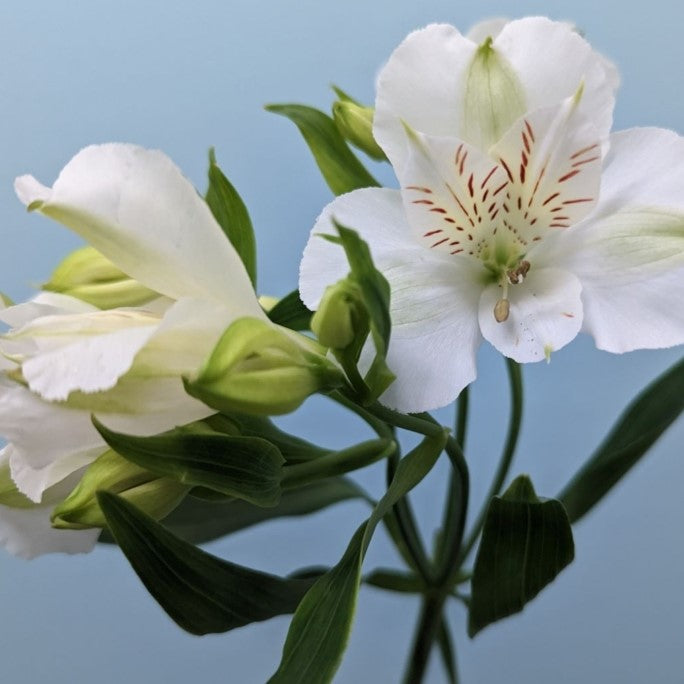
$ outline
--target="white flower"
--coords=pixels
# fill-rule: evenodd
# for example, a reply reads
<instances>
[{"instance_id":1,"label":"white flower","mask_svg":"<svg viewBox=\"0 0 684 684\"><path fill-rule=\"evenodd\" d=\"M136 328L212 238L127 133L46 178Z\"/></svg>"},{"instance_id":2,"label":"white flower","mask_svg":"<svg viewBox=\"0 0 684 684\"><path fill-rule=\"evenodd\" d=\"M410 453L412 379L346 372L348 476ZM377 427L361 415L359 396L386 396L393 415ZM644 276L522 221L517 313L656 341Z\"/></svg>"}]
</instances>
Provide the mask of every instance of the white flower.
<instances>
[{"instance_id":1,"label":"white flower","mask_svg":"<svg viewBox=\"0 0 684 684\"><path fill-rule=\"evenodd\" d=\"M73 297L45 292L29 302L0 310L0 319L12 326L10 332L1 338L0 349L6 358L4 376L0 384L0 433L10 442L5 453L17 489L35 503L45 503L44 496L106 450L106 445L90 421L93 412L113 429L137 435L151 435L203 417L215 412L185 392L180 375L197 371L228 325L238 316L265 318L240 259L200 196L164 154L121 143L85 148L68 163L51 189L43 186L30 176L19 177L14 186L25 205L61 222L77 232L126 274L162 296L144 307L101 310ZM70 552L88 550L96 540L91 531L48 533L49 509L40 517L34 510L12 509L0 505L0 538L19 555L31 555L60 548ZM81 533L82 545L73 542ZM45 537L44 547L35 541Z\"/></svg>"},{"instance_id":2,"label":"white flower","mask_svg":"<svg viewBox=\"0 0 684 684\"><path fill-rule=\"evenodd\" d=\"M614 352L671 346L684 342L684 140L670 131L637 128L608 137L616 79L614 68L567 25L536 18L508 23L495 38L478 46L451 27L434 25L410 35L396 50L379 76L374 134L393 165L402 189L363 189L335 199L316 221L301 264L300 289L304 303L315 310L326 286L344 276L348 270L342 250L317 235L333 231L332 218L359 231L391 286L392 333L387 362L398 378L381 398L386 405L412 413L449 404L476 375L475 355L483 337L505 355L523 363L543 359L572 340L581 329L593 335L599 348Z\"/></svg>"}]
</instances>

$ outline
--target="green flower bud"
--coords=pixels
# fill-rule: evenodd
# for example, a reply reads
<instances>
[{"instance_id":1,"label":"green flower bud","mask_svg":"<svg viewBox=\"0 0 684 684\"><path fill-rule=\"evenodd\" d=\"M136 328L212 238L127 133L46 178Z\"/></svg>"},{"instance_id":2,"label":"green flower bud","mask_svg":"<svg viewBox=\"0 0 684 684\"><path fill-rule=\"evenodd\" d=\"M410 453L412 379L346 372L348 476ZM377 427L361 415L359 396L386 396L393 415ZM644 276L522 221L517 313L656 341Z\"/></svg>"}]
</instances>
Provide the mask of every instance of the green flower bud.
<instances>
[{"instance_id":1,"label":"green flower bud","mask_svg":"<svg viewBox=\"0 0 684 684\"><path fill-rule=\"evenodd\" d=\"M69 295L103 309L107 309L119 307L138 306L158 296L158 294L126 275L94 248L87 246L70 253L54 270L49 282L43 285L43 290Z\"/></svg>"},{"instance_id":2,"label":"green flower bud","mask_svg":"<svg viewBox=\"0 0 684 684\"><path fill-rule=\"evenodd\" d=\"M228 327L195 380L185 380L187 392L212 407L227 413L236 412L264 415L284 414L294 410L310 395L318 391L328 391L343 384L344 376L334 363L325 357L322 348L310 339L257 318L240 318Z\"/></svg>"},{"instance_id":3,"label":"green flower bud","mask_svg":"<svg viewBox=\"0 0 684 684\"><path fill-rule=\"evenodd\" d=\"M118 494L155 519L162 519L177 506L191 488L169 477L159 477L125 459L113 451L108 450L89 466L77 487L53 511L51 517L53 527L64 529L82 529L106 526L106 520L97 502L96 491L104 490Z\"/></svg>"},{"instance_id":4,"label":"green flower bud","mask_svg":"<svg viewBox=\"0 0 684 684\"><path fill-rule=\"evenodd\" d=\"M515 72L504 57L493 46L492 38L487 38L477 50L467 70L465 81L464 101L465 105L463 124L465 137L467 141L485 151L498 141L516 120L526 112L524 90Z\"/></svg>"},{"instance_id":5,"label":"green flower bud","mask_svg":"<svg viewBox=\"0 0 684 684\"><path fill-rule=\"evenodd\" d=\"M365 107L349 100L340 100L333 103L333 118L339 131L345 139L374 159L379 160L386 160L386 156L373 137L372 131L374 112L373 107Z\"/></svg>"},{"instance_id":6,"label":"green flower bud","mask_svg":"<svg viewBox=\"0 0 684 684\"><path fill-rule=\"evenodd\" d=\"M331 286L327 287L317 311L311 319L311 329L316 335L321 344L335 350L343 350L348 348L356 341L360 349L368 334L370 327L368 314L360 293L358 285L348 279L344 279Z\"/></svg>"}]
</instances>

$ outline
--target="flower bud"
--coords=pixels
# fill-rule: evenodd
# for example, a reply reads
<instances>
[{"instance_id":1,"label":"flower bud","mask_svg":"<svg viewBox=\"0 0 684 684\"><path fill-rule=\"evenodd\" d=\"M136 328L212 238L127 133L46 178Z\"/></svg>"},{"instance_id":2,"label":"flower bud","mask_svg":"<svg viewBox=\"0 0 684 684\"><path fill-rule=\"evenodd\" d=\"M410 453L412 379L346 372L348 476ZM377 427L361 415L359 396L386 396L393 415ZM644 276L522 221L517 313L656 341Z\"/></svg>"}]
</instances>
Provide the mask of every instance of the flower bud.
<instances>
[{"instance_id":1,"label":"flower bud","mask_svg":"<svg viewBox=\"0 0 684 684\"><path fill-rule=\"evenodd\" d=\"M328 391L342 384L344 376L334 363L323 355L323 349L309 338L256 318L240 318L228 327L195 380L186 380L186 389L190 394L212 407L224 412L239 412L263 415L283 414L294 410L310 395L318 391Z\"/></svg>"},{"instance_id":2,"label":"flower bud","mask_svg":"<svg viewBox=\"0 0 684 684\"><path fill-rule=\"evenodd\" d=\"M44 290L68 295L80 299L101 309L109 309L119 307L139 306L159 295L126 275L94 248L87 246L76 250L67 256L55 269L49 282L43 285Z\"/></svg>"},{"instance_id":3,"label":"flower bud","mask_svg":"<svg viewBox=\"0 0 684 684\"><path fill-rule=\"evenodd\" d=\"M175 508L191 488L170 477L159 477L128 461L112 450L108 450L89 466L78 485L65 500L56 506L52 513L51 519L53 527L64 529L84 529L94 527L106 527L106 521L97 501L96 491L104 490L118 494L155 519L162 519Z\"/></svg>"},{"instance_id":4,"label":"flower bud","mask_svg":"<svg viewBox=\"0 0 684 684\"><path fill-rule=\"evenodd\" d=\"M348 279L344 279L326 288L320 304L311 321L311 328L321 344L334 350L343 350L349 347L356 340L361 347L369 332L369 317L357 285Z\"/></svg>"},{"instance_id":5,"label":"flower bud","mask_svg":"<svg viewBox=\"0 0 684 684\"><path fill-rule=\"evenodd\" d=\"M344 138L375 160L386 160L385 154L373 137L372 131L374 112L373 107L365 107L349 100L340 100L333 103L333 118L338 129Z\"/></svg>"}]
</instances>

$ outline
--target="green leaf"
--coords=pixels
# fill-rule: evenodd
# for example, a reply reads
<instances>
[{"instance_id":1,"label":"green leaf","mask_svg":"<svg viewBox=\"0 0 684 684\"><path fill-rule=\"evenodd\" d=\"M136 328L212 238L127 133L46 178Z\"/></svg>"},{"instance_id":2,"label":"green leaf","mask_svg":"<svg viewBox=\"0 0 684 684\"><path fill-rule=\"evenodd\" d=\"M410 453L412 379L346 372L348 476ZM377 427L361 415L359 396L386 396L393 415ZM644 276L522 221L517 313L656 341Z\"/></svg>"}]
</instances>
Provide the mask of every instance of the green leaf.
<instances>
[{"instance_id":1,"label":"green leaf","mask_svg":"<svg viewBox=\"0 0 684 684\"><path fill-rule=\"evenodd\" d=\"M537 498L528 476L519 476L502 496L493 497L489 506L473 571L468 633L472 637L489 624L518 612L565 568L574 559L574 546L570 524L563 505L558 500Z\"/></svg>"},{"instance_id":2,"label":"green leaf","mask_svg":"<svg viewBox=\"0 0 684 684\"><path fill-rule=\"evenodd\" d=\"M576 522L607 494L611 489L646 453L667 428L677 419L684 409L684 359L669 369L641 392L625 410L602 443L590 458L558 496L565 506L572 523Z\"/></svg>"},{"instance_id":3,"label":"green leaf","mask_svg":"<svg viewBox=\"0 0 684 684\"><path fill-rule=\"evenodd\" d=\"M205 199L212 213L242 260L253 286L256 286L256 242L252 223L247 209L239 194L225 176L216 162L214 148L209 150L209 166L208 173L209 185Z\"/></svg>"},{"instance_id":4,"label":"green leaf","mask_svg":"<svg viewBox=\"0 0 684 684\"><path fill-rule=\"evenodd\" d=\"M294 290L280 300L267 314L270 320L274 323L293 330L301 331L310 329L310 323L313 312L308 309L301 301L298 290Z\"/></svg>"},{"instance_id":5,"label":"green leaf","mask_svg":"<svg viewBox=\"0 0 684 684\"><path fill-rule=\"evenodd\" d=\"M425 583L421 577L415 574L402 572L390 569L376 569L363 578L363 582L368 585L381 589L398 593L419 594L424 593L426 589Z\"/></svg>"},{"instance_id":6,"label":"green leaf","mask_svg":"<svg viewBox=\"0 0 684 684\"><path fill-rule=\"evenodd\" d=\"M269 508L258 507L238 499L225 499L221 501L200 499L190 495L164 519L164 526L172 533L188 542L199 544L211 541L258 524L284 517L304 516L318 511L340 502L357 499L372 503L368 497L359 486L349 479L339 477L315 482L296 489L283 491L280 501L276 506ZM99 540L109 544L112 540L105 530Z\"/></svg>"},{"instance_id":7,"label":"green leaf","mask_svg":"<svg viewBox=\"0 0 684 684\"><path fill-rule=\"evenodd\" d=\"M359 188L379 186L377 182L364 167L345 142L333 120L321 111L307 106L292 104L266 106L268 111L285 116L291 120L299 129L309 147L326 182L335 195L340 195Z\"/></svg>"},{"instance_id":8,"label":"green leaf","mask_svg":"<svg viewBox=\"0 0 684 684\"><path fill-rule=\"evenodd\" d=\"M395 475L386 493L376 506L369 519L358 528L339 563L316 582L301 602L293 618L283 650L283 655L279 668L270 680L270 684L323 684L331 681L339 665L349 637L361 578L362 561L376 526L391 510L395 503L421 481L434 465L446 442L447 431L425 438L418 446L399 462Z\"/></svg>"},{"instance_id":9,"label":"green leaf","mask_svg":"<svg viewBox=\"0 0 684 684\"><path fill-rule=\"evenodd\" d=\"M391 320L389 311L390 299L390 289L389 284L380 271L376 269L367 243L353 230L333 221L340 237L324 236L325 238L343 245L351 270L351 276L357 283L370 319L370 327L376 353L369 370L364 379L368 389L368 395L362 399L366 403L371 402L381 395L393 381L395 377L385 362L391 331ZM342 359L343 366L357 362L355 358Z\"/></svg>"},{"instance_id":10,"label":"green leaf","mask_svg":"<svg viewBox=\"0 0 684 684\"><path fill-rule=\"evenodd\" d=\"M260 572L219 559L177 538L162 526L121 498L111 493L99 492L98 499L110 530L135 571L150 593L167 613L182 629L197 635L222 632L276 616L293 612L314 579L287 579Z\"/></svg>"},{"instance_id":11,"label":"green leaf","mask_svg":"<svg viewBox=\"0 0 684 684\"><path fill-rule=\"evenodd\" d=\"M130 436L115 432L93 419L94 425L111 448L129 461L160 476L170 476L185 484L206 488L262 506L275 506L281 494L280 484L284 459L276 447L266 440L255 437L233 436L207 430L200 432L179 428L151 437Z\"/></svg>"}]
</instances>

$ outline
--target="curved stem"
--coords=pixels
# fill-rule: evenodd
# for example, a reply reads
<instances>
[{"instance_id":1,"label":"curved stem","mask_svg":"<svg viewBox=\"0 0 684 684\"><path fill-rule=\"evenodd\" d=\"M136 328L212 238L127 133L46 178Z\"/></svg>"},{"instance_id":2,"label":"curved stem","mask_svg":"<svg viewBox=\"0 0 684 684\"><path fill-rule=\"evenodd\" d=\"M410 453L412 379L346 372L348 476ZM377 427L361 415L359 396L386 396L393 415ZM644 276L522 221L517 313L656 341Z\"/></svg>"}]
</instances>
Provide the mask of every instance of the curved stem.
<instances>
[{"instance_id":1,"label":"curved stem","mask_svg":"<svg viewBox=\"0 0 684 684\"><path fill-rule=\"evenodd\" d=\"M442 592L425 595L414 634L413 644L405 675L403 680L404 684L421 684L425 675L432 647L439 634L443 619L442 612L446 595Z\"/></svg>"},{"instance_id":2,"label":"curved stem","mask_svg":"<svg viewBox=\"0 0 684 684\"><path fill-rule=\"evenodd\" d=\"M501 459L482 508L477 517L470 533L459 556L459 564L465 560L475 544L483 527L490 500L499 493L507 477L514 455L519 435L522 417L523 397L522 375L520 365L507 357L506 361L510 385L511 403L511 412L507 436Z\"/></svg>"}]
</instances>

